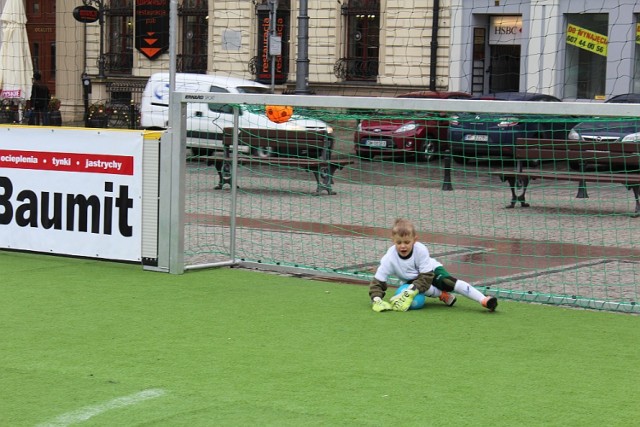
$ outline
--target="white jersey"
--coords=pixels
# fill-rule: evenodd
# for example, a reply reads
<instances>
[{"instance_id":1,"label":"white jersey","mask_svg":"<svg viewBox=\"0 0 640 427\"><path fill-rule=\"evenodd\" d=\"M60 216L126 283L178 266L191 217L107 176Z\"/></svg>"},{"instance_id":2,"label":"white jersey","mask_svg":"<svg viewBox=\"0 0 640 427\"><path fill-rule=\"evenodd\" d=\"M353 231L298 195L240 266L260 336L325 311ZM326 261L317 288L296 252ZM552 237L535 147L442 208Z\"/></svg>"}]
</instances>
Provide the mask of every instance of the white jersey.
<instances>
[{"instance_id":1,"label":"white jersey","mask_svg":"<svg viewBox=\"0 0 640 427\"><path fill-rule=\"evenodd\" d=\"M427 273L443 265L430 256L428 248L420 242L415 242L411 255L406 259L401 258L397 251L395 246L390 247L381 260L374 278L382 282L387 282L389 276L394 276L405 282L414 280L418 277L419 273Z\"/></svg>"}]
</instances>

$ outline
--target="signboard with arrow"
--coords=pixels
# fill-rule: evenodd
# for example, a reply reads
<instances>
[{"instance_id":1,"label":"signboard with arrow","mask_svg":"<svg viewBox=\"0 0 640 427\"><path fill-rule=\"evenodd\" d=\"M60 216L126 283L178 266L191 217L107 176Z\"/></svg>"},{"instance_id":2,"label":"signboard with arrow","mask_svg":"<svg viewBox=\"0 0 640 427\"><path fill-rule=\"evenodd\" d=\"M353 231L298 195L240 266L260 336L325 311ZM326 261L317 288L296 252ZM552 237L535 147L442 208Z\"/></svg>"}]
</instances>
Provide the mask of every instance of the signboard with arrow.
<instances>
[{"instance_id":1,"label":"signboard with arrow","mask_svg":"<svg viewBox=\"0 0 640 427\"><path fill-rule=\"evenodd\" d=\"M169 46L169 0L136 0L135 17L135 48L150 60L155 60L163 53L167 51Z\"/></svg>"}]
</instances>

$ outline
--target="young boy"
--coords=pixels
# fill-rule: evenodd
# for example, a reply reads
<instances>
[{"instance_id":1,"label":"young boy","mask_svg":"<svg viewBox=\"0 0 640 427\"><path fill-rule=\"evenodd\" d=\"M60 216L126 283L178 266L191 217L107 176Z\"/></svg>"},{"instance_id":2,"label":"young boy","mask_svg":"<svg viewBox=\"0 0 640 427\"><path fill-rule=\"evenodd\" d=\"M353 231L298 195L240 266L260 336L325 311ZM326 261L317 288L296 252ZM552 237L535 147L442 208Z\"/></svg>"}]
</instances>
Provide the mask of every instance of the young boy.
<instances>
[{"instance_id":1,"label":"young boy","mask_svg":"<svg viewBox=\"0 0 640 427\"><path fill-rule=\"evenodd\" d=\"M467 282L452 277L438 261L431 257L426 246L417 240L416 230L412 222L401 218L396 220L391 231L393 245L382 258L370 285L369 292L373 310L377 312L390 310L399 311L407 311L416 295L421 293L429 297L437 297L448 306L453 306L456 301L456 297L450 293L455 292L465 296L481 304L490 311L495 311L498 301L494 296L486 296ZM405 283L411 284L407 289L391 298L390 302L384 301L385 292L387 288L387 280L390 275L394 275Z\"/></svg>"}]
</instances>

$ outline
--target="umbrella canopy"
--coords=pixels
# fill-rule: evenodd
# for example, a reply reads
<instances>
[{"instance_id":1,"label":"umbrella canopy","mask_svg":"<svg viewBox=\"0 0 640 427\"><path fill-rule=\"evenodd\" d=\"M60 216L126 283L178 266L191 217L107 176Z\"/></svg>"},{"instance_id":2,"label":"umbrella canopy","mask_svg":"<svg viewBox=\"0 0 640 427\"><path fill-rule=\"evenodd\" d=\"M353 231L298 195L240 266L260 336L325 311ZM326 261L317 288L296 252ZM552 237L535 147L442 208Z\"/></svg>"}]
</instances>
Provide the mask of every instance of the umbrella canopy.
<instances>
[{"instance_id":1,"label":"umbrella canopy","mask_svg":"<svg viewBox=\"0 0 640 427\"><path fill-rule=\"evenodd\" d=\"M2 42L0 46L0 98L8 98L24 100L28 100L31 95L33 71L32 61L26 29L26 14L22 0L7 0L0 16L0 22L2 29Z\"/></svg>"}]
</instances>

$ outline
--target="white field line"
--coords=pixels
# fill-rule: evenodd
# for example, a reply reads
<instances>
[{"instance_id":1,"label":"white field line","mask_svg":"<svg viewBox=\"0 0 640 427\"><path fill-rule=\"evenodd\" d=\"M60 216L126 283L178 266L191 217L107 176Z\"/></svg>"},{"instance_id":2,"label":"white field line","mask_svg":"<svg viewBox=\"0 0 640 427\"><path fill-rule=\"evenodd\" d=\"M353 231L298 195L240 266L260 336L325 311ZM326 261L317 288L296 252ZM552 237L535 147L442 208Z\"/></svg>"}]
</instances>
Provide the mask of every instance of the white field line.
<instances>
[{"instance_id":1,"label":"white field line","mask_svg":"<svg viewBox=\"0 0 640 427\"><path fill-rule=\"evenodd\" d=\"M161 389L148 389L140 392L125 396L116 398L100 404L89 406L61 415L48 423L40 424L36 427L60 427L67 426L85 421L97 415L99 415L107 411L137 404L147 400L159 397L165 394L165 390Z\"/></svg>"}]
</instances>

